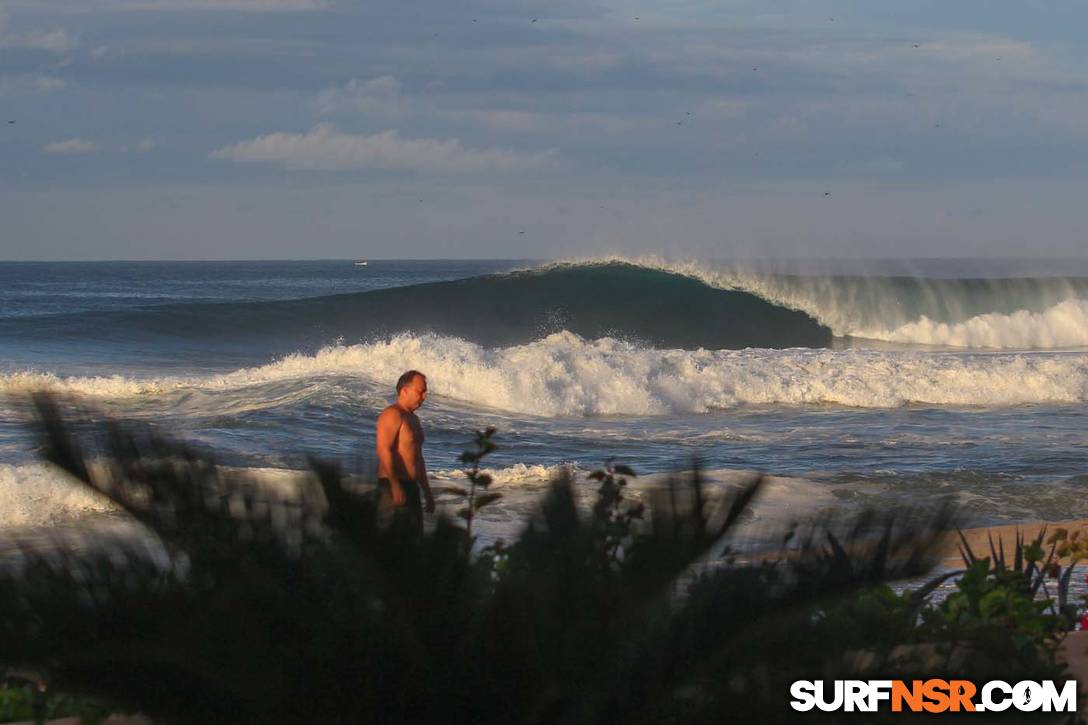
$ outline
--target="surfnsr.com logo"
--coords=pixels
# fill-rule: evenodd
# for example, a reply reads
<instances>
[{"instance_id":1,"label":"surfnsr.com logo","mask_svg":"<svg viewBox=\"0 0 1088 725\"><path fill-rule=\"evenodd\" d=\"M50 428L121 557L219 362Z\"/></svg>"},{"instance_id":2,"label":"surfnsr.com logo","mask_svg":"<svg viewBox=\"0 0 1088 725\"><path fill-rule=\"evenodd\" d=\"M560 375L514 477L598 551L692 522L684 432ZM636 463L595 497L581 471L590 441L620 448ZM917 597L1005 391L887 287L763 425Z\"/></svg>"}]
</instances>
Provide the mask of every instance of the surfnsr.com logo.
<instances>
[{"instance_id":1,"label":"surfnsr.com logo","mask_svg":"<svg viewBox=\"0 0 1088 725\"><path fill-rule=\"evenodd\" d=\"M1056 682L1052 680L1009 682L993 680L979 686L968 680L929 679L925 680L873 680L795 681L790 687L791 705L794 711L805 712L815 710L827 712L871 712L882 711L919 713L972 712L1002 712L1010 709L1025 712L1076 712L1077 684L1075 680Z\"/></svg>"}]
</instances>

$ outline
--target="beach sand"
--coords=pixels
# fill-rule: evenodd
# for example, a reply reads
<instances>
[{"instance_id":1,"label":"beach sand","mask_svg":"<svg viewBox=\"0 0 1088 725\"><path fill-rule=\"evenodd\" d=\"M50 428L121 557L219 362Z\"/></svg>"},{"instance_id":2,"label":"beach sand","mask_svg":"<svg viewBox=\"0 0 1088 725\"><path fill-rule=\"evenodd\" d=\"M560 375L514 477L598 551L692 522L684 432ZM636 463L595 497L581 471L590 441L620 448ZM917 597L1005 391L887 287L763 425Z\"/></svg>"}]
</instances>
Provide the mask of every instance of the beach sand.
<instances>
[{"instance_id":1,"label":"beach sand","mask_svg":"<svg viewBox=\"0 0 1088 725\"><path fill-rule=\"evenodd\" d=\"M1003 546L1006 558L1011 561L1014 552L1017 533L1022 534L1025 542L1031 542L1040 532L1045 530L1044 541L1059 528L1066 529L1070 535L1077 531L1081 531L1081 537L1088 537L1088 520L1067 520L1069 521L1047 522L1037 521L1006 525L964 529L963 534L974 553L981 558L990 556L990 537L992 537L994 548L1000 551L999 546ZM963 568L963 560L960 554L961 543L958 536L953 532L947 535L941 562L945 566L951 568ZM1049 551L1049 547L1045 546L1043 551Z\"/></svg>"}]
</instances>

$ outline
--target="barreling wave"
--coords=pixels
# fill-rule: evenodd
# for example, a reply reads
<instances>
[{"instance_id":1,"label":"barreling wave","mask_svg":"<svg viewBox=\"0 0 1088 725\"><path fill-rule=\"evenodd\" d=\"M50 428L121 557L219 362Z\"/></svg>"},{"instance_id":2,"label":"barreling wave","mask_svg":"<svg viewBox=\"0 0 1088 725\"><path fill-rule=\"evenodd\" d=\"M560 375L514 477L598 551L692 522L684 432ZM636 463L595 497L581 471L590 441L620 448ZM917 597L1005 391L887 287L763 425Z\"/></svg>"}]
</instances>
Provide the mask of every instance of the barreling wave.
<instances>
[{"instance_id":1,"label":"barreling wave","mask_svg":"<svg viewBox=\"0 0 1088 725\"><path fill-rule=\"evenodd\" d=\"M315 354L293 354L271 364L204 378L161 378L141 381L112 378L67 378L29 373L0 376L0 392L41 388L105 398L121 396L151 396L174 392L250 390L251 406L269 394L291 399L291 391L305 388L320 393L313 381L330 377L374 383L375 389L387 390L405 368L416 368L428 373L432 394L467 405L549 417L626 415L645 416L692 413L759 405L840 405L867 408L887 408L915 404L939 406L1009 406L1025 404L1068 404L1088 401L1088 353L952 353L816 349L766 350L659 350L612 338L589 340L564 331L523 345L490 348L450 336L401 334L380 342L324 348Z\"/></svg>"},{"instance_id":2,"label":"barreling wave","mask_svg":"<svg viewBox=\"0 0 1088 725\"><path fill-rule=\"evenodd\" d=\"M922 345L1002 349L1050 349L1088 346L1088 277L1049 277L949 278L914 276L790 274L705 262L673 262L654 257L604 257L551 265L552 269L625 263L689 277L717 289L747 291L777 305L801 311L830 328L835 336Z\"/></svg>"},{"instance_id":3,"label":"barreling wave","mask_svg":"<svg viewBox=\"0 0 1088 725\"><path fill-rule=\"evenodd\" d=\"M0 324L0 333L55 337L92 337L109 342L123 342L126 336L199 342L275 354L322 345L339 338L354 342L403 332L446 334L490 346L520 345L564 329L586 338L617 337L665 348L716 349L818 347L831 343L831 330L804 313L766 300L748 291L717 289L685 275L624 263L547 268L347 294L283 301L170 305L125 312L98 313L12 320Z\"/></svg>"},{"instance_id":4,"label":"barreling wave","mask_svg":"<svg viewBox=\"0 0 1088 725\"><path fill-rule=\"evenodd\" d=\"M209 348L257 358L319 348L337 339L353 342L386 338L401 332L452 336L490 347L524 344L564 329L585 338L622 338L659 348L712 349L827 347L838 337L916 345L1025 350L1088 347L1088 277L957 278L783 273L707 262L670 262L655 258L609 257L551 264L513 272L331 296L263 302L172 304L132 311L85 313L0 320L0 336L94 340L99 343L194 347L201 356Z\"/></svg>"}]
</instances>

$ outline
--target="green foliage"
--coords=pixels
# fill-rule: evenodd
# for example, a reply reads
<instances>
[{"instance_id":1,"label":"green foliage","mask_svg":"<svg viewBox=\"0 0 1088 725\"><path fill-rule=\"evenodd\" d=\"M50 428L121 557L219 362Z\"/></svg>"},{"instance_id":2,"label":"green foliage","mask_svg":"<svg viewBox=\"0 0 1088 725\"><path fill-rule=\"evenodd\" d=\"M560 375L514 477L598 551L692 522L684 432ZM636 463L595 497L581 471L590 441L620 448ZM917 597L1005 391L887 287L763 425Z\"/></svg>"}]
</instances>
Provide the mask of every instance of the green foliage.
<instances>
[{"instance_id":1,"label":"green foliage","mask_svg":"<svg viewBox=\"0 0 1088 725\"><path fill-rule=\"evenodd\" d=\"M29 686L18 687L4 686L0 688L0 722L10 722L32 720L35 716L32 700L32 692Z\"/></svg>"},{"instance_id":2,"label":"green foliage","mask_svg":"<svg viewBox=\"0 0 1088 725\"><path fill-rule=\"evenodd\" d=\"M1019 536L1010 561L1000 544L991 546L993 557L978 558L961 537L966 570L943 575L916 591L906 590L898 594L885 584L835 604L817 625L827 629L826 637L864 650L873 672L889 671L926 677L936 672L978 680L997 679L1011 680L1059 678L1063 669L1056 663L1054 644L1072 624L1046 592L1044 578L1057 562L1042 547L1045 532L1029 543ZM936 605L927 599L937 583L955 577L955 590ZM1048 576L1066 577L1062 570Z\"/></svg>"},{"instance_id":3,"label":"green foliage","mask_svg":"<svg viewBox=\"0 0 1088 725\"><path fill-rule=\"evenodd\" d=\"M965 608L972 613L984 611L991 616L1010 616L1013 611L1020 612L1030 608L1017 602L1025 598L1041 617L1047 612L1047 617L1032 625L1032 630L1061 631L1072 629L1077 619L1077 606L1069 600L1070 583L1076 564L1088 556L1088 540L1081 539L1079 531L1070 536L1066 529L1058 528L1048 537L1044 526L1032 541L1027 542L1018 530L1016 534L1012 560L1007 560L1002 541L995 546L992 535L989 539L990 558L980 559L960 532L961 554L968 567L968 574L961 586L961 593L979 605ZM1056 582L1054 597L1050 593L1047 580ZM980 600L989 597L985 603Z\"/></svg>"},{"instance_id":4,"label":"green foliage","mask_svg":"<svg viewBox=\"0 0 1088 725\"><path fill-rule=\"evenodd\" d=\"M579 510L570 474L558 477L517 540L471 554L471 517L490 493L478 463L494 448L493 430L480 432L461 460L469 467L467 527L443 518L422 538L402 516L380 527L375 498L345 489L339 468L318 462L298 498L278 499L217 467L210 457L138 427L88 422L74 433L51 398L38 401L45 456L92 490L108 497L139 521L162 550L149 558L144 541L114 537L82 550L22 545L22 567L0 568L0 665L43 672L53 689L105 698L169 723L444 722L454 713L478 723L790 722L788 683L873 671L851 654L879 642L884 663L894 660L895 645L915 636L919 599L873 588L889 580L923 574L935 561L939 532L949 526L950 511L864 515L851 522L821 520L795 529L790 555L745 566L728 564L735 526L762 488L761 478L710 496L699 471L672 477L649 492L646 508L626 501L626 481L635 471L612 462L589 477L599 486L591 512ZM967 602L993 621L1031 621L1018 603L983 594Z\"/></svg>"},{"instance_id":5,"label":"green foliage","mask_svg":"<svg viewBox=\"0 0 1088 725\"><path fill-rule=\"evenodd\" d=\"M94 699L49 692L33 683L15 684L0 684L0 723L27 721L42 721L49 719L75 717L79 719L80 725L97 725L105 720L113 709Z\"/></svg>"}]
</instances>

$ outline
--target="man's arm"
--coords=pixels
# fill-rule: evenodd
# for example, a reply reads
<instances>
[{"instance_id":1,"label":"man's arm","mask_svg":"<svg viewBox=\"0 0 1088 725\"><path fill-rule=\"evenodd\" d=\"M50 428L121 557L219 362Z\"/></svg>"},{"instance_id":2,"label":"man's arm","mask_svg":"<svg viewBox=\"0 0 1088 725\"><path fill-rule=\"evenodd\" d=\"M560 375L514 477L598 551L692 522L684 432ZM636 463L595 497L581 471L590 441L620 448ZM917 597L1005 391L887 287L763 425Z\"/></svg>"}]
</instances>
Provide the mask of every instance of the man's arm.
<instances>
[{"instance_id":1,"label":"man's arm","mask_svg":"<svg viewBox=\"0 0 1088 725\"><path fill-rule=\"evenodd\" d=\"M435 501L429 483L429 479L424 459L422 455L421 445L417 458L418 481L423 491L425 502L425 511L432 514L435 510Z\"/></svg>"},{"instance_id":2,"label":"man's arm","mask_svg":"<svg viewBox=\"0 0 1088 725\"><path fill-rule=\"evenodd\" d=\"M398 433L402 423L402 415L396 407L390 407L381 413L378 419L376 427L376 450L379 464L378 471L379 479L386 479L389 483L391 496L395 505L403 505L406 498L396 474L395 463L394 459Z\"/></svg>"}]
</instances>

